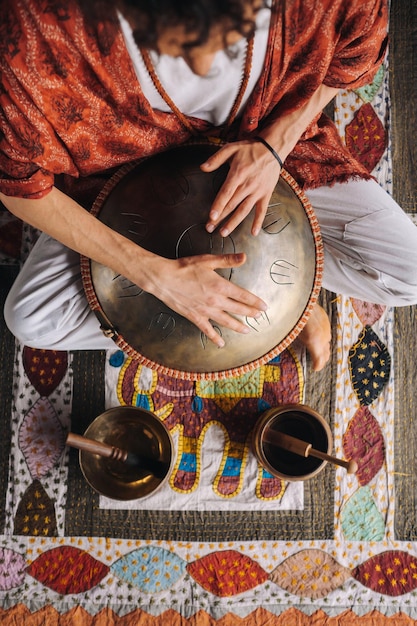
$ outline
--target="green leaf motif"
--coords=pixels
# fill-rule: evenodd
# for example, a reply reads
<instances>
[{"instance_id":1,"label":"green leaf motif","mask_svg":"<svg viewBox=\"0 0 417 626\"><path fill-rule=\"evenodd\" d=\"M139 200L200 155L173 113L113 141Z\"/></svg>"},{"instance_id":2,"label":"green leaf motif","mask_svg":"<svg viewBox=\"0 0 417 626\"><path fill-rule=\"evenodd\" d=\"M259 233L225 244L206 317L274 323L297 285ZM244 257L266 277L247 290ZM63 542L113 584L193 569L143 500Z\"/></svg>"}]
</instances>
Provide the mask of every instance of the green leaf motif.
<instances>
[{"instance_id":1,"label":"green leaf motif","mask_svg":"<svg viewBox=\"0 0 417 626\"><path fill-rule=\"evenodd\" d=\"M362 487L351 497L343 509L341 516L341 524L343 533L346 540L353 541L383 541L385 534L385 525L384 520L374 501L370 487Z\"/></svg>"}]
</instances>

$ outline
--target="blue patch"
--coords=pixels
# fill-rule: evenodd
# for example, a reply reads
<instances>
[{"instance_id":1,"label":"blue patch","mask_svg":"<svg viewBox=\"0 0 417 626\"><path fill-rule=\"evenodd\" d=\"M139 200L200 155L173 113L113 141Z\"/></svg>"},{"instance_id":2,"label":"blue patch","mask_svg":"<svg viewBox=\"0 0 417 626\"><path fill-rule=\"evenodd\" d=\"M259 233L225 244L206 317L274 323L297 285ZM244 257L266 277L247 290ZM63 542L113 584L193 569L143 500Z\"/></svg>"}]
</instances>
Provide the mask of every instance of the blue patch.
<instances>
[{"instance_id":1,"label":"blue patch","mask_svg":"<svg viewBox=\"0 0 417 626\"><path fill-rule=\"evenodd\" d=\"M145 394L138 394L136 401L136 406L143 409L150 410L150 405L148 396Z\"/></svg>"},{"instance_id":2,"label":"blue patch","mask_svg":"<svg viewBox=\"0 0 417 626\"><path fill-rule=\"evenodd\" d=\"M113 367L117 368L121 367L124 362L125 356L123 352L124 351L118 350L110 356L109 360L109 364Z\"/></svg>"},{"instance_id":3,"label":"blue patch","mask_svg":"<svg viewBox=\"0 0 417 626\"><path fill-rule=\"evenodd\" d=\"M261 397L258 401L257 406L258 406L258 410L263 413L264 412L270 408L271 408L271 405L266 401L262 398Z\"/></svg>"},{"instance_id":4,"label":"blue patch","mask_svg":"<svg viewBox=\"0 0 417 626\"><path fill-rule=\"evenodd\" d=\"M232 457L227 457L227 458L222 474L225 476L239 476L240 474L242 461L239 459Z\"/></svg>"},{"instance_id":5,"label":"blue patch","mask_svg":"<svg viewBox=\"0 0 417 626\"><path fill-rule=\"evenodd\" d=\"M170 589L184 574L186 570L186 562L172 552L156 546L150 546L148 547L140 548L122 557L111 566L111 571L120 579L138 588L143 592L153 594Z\"/></svg>"},{"instance_id":6,"label":"blue patch","mask_svg":"<svg viewBox=\"0 0 417 626\"><path fill-rule=\"evenodd\" d=\"M179 466L179 470L191 472L196 472L197 465L196 462L196 455L192 453L183 453L181 457L180 465Z\"/></svg>"},{"instance_id":7,"label":"blue patch","mask_svg":"<svg viewBox=\"0 0 417 626\"><path fill-rule=\"evenodd\" d=\"M281 355L277 355L277 356L273 358L273 359L268 362L268 364L279 364L281 361Z\"/></svg>"},{"instance_id":8,"label":"blue patch","mask_svg":"<svg viewBox=\"0 0 417 626\"><path fill-rule=\"evenodd\" d=\"M204 403L203 399L199 396L195 396L192 401L192 409L194 413L200 413L202 412L204 407Z\"/></svg>"}]
</instances>

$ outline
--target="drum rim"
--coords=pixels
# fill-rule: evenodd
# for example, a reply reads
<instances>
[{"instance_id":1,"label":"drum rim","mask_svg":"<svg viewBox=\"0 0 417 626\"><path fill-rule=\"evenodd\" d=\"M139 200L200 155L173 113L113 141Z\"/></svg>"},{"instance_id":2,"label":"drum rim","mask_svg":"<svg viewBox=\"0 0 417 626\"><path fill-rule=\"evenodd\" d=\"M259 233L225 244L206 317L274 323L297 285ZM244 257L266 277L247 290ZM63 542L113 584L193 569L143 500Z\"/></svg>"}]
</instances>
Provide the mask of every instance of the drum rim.
<instances>
[{"instance_id":1,"label":"drum rim","mask_svg":"<svg viewBox=\"0 0 417 626\"><path fill-rule=\"evenodd\" d=\"M140 353L126 342L122 333L114 331L114 336L102 327L103 332L112 338L115 344L129 357L141 364L155 371L177 378L194 381L203 380L215 380L241 376L254 370L275 358L293 343L305 326L316 303L320 293L324 267L324 251L320 228L315 212L307 196L289 172L283 167L280 175L300 200L309 222L313 238L315 254L315 271L313 284L307 304L301 316L292 329L282 341L263 355L245 364L227 369L209 372L194 372L174 369L157 362ZM89 257L80 254L81 277L86 298L90 308L96 315L101 324L105 319L111 324L103 310L95 291L91 273L91 261ZM125 176L142 162L160 153L136 160L120 167L104 185L92 205L91 212L93 216L98 217L103 204L114 188ZM204 145L214 145L210 141L198 143ZM174 149L195 144L181 144Z\"/></svg>"}]
</instances>

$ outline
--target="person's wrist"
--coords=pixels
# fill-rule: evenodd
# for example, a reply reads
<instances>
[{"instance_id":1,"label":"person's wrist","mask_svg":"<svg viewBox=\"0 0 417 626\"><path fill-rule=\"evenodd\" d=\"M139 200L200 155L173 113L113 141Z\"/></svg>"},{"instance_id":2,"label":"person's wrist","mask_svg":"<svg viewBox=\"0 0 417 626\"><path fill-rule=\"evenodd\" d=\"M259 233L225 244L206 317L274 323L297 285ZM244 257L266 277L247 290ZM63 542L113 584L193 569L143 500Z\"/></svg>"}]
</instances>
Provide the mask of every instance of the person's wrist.
<instances>
[{"instance_id":1,"label":"person's wrist","mask_svg":"<svg viewBox=\"0 0 417 626\"><path fill-rule=\"evenodd\" d=\"M257 142L262 143L265 147L274 157L278 163L281 169L283 168L283 161L279 155L271 145L269 142L268 142L262 137L258 135L253 137L253 141Z\"/></svg>"}]
</instances>

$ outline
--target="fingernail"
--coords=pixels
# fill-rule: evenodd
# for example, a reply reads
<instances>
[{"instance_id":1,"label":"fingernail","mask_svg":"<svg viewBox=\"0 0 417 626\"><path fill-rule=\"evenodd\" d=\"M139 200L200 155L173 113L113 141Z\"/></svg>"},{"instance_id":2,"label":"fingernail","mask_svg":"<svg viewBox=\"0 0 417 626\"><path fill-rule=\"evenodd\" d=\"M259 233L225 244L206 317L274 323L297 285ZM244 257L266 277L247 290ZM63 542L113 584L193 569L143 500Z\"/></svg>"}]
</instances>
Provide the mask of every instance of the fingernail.
<instances>
[{"instance_id":1,"label":"fingernail","mask_svg":"<svg viewBox=\"0 0 417 626\"><path fill-rule=\"evenodd\" d=\"M210 233L214 231L215 227L215 225L210 223L206 225L206 231Z\"/></svg>"},{"instance_id":2,"label":"fingernail","mask_svg":"<svg viewBox=\"0 0 417 626\"><path fill-rule=\"evenodd\" d=\"M214 220L213 221L217 219L218 217L218 212L214 211L213 211L211 212L210 213L210 219Z\"/></svg>"},{"instance_id":3,"label":"fingernail","mask_svg":"<svg viewBox=\"0 0 417 626\"><path fill-rule=\"evenodd\" d=\"M225 228L222 228L220 231L220 235L223 237L227 237L229 234L229 230Z\"/></svg>"},{"instance_id":4,"label":"fingernail","mask_svg":"<svg viewBox=\"0 0 417 626\"><path fill-rule=\"evenodd\" d=\"M225 345L225 343L223 339L220 339L217 344L217 347L220 349L224 347Z\"/></svg>"},{"instance_id":5,"label":"fingernail","mask_svg":"<svg viewBox=\"0 0 417 626\"><path fill-rule=\"evenodd\" d=\"M244 334L248 334L250 332L250 328L246 326L245 326L243 330L242 328L242 333Z\"/></svg>"}]
</instances>

